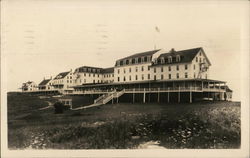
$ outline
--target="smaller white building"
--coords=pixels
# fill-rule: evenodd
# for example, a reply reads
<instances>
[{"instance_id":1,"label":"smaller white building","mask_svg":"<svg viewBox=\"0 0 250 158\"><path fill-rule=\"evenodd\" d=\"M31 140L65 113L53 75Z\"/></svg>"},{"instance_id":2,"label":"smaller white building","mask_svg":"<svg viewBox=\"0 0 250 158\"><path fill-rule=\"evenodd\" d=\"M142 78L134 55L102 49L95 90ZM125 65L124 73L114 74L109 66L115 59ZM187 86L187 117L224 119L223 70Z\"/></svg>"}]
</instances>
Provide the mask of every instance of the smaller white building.
<instances>
[{"instance_id":1,"label":"smaller white building","mask_svg":"<svg viewBox=\"0 0 250 158\"><path fill-rule=\"evenodd\" d=\"M73 88L72 87L74 84L75 77L72 71L72 70L69 71L60 73L53 79L52 84L54 90L58 90L59 92L64 94L67 93L71 93L73 92Z\"/></svg>"},{"instance_id":2,"label":"smaller white building","mask_svg":"<svg viewBox=\"0 0 250 158\"><path fill-rule=\"evenodd\" d=\"M43 78L45 79L44 80L40 82L38 86L38 90L43 91L49 90L53 90L52 83L52 78L48 79Z\"/></svg>"},{"instance_id":3,"label":"smaller white building","mask_svg":"<svg viewBox=\"0 0 250 158\"><path fill-rule=\"evenodd\" d=\"M21 88L23 92L32 91L36 91L38 88L35 82L31 81L27 81L29 82L26 82L22 84L22 88Z\"/></svg>"}]
</instances>

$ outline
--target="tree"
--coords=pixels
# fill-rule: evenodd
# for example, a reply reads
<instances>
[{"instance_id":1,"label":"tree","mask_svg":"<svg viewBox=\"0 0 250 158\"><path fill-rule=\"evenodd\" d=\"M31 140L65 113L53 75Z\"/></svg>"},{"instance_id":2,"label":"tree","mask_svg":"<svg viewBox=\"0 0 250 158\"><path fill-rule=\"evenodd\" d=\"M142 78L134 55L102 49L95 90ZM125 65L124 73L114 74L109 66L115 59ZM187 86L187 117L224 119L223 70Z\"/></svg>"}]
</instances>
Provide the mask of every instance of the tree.
<instances>
[{"instance_id":1,"label":"tree","mask_svg":"<svg viewBox=\"0 0 250 158\"><path fill-rule=\"evenodd\" d=\"M58 102L54 103L55 112L54 110L55 114L58 114L63 113L64 107L64 106L61 102Z\"/></svg>"}]
</instances>

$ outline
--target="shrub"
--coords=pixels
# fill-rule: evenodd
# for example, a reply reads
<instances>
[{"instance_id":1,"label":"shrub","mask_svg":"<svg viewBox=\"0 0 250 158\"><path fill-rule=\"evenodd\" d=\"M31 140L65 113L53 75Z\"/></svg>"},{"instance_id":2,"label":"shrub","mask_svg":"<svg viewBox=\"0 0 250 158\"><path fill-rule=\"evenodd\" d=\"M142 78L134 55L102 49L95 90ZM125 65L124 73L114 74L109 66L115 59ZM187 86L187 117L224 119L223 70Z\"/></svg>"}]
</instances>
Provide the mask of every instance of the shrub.
<instances>
[{"instance_id":1,"label":"shrub","mask_svg":"<svg viewBox=\"0 0 250 158\"><path fill-rule=\"evenodd\" d=\"M63 113L64 107L64 106L61 102L58 102L54 103L55 112L54 110L55 114L58 114Z\"/></svg>"}]
</instances>

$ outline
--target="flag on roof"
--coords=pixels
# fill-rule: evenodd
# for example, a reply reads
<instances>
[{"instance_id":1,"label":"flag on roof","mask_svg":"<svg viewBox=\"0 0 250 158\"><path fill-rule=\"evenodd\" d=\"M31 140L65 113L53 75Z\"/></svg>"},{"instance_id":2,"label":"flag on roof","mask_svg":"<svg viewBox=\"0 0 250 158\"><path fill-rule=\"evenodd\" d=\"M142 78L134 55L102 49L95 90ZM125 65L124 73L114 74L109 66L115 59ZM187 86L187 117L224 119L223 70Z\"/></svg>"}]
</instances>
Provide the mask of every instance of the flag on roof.
<instances>
[{"instance_id":1,"label":"flag on roof","mask_svg":"<svg viewBox=\"0 0 250 158\"><path fill-rule=\"evenodd\" d=\"M155 29L157 32L160 32L159 28L156 26Z\"/></svg>"}]
</instances>

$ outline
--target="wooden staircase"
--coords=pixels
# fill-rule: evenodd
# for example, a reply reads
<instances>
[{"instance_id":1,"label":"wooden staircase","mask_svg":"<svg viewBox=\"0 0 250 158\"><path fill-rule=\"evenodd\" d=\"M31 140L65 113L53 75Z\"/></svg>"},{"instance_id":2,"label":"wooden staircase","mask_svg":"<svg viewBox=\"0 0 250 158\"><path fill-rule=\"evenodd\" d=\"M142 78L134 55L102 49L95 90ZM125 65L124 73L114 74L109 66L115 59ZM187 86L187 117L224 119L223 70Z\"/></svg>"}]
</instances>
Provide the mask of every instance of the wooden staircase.
<instances>
[{"instance_id":1,"label":"wooden staircase","mask_svg":"<svg viewBox=\"0 0 250 158\"><path fill-rule=\"evenodd\" d=\"M94 104L88 105L89 106L84 106L74 109L71 110L77 110L84 109L92 107L94 107L106 104L107 103L113 99L116 98L116 99L123 95L125 92L125 90L119 91L113 90L115 91L109 92L111 93L104 94L96 99L94 100Z\"/></svg>"}]
</instances>

